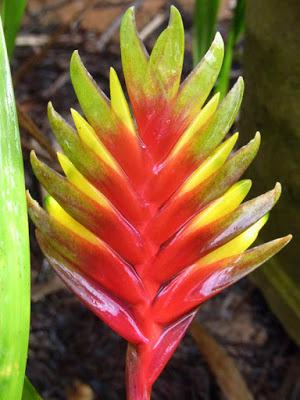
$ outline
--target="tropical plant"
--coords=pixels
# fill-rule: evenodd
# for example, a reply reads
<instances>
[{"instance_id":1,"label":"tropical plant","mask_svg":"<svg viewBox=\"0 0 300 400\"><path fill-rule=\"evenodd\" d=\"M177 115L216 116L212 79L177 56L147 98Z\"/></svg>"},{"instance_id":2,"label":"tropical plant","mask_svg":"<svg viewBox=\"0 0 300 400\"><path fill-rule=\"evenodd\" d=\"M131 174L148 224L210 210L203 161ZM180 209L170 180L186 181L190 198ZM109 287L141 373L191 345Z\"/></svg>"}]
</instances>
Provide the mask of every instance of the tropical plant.
<instances>
[{"instance_id":1,"label":"tropical plant","mask_svg":"<svg viewBox=\"0 0 300 400\"><path fill-rule=\"evenodd\" d=\"M33 151L30 157L34 173L49 194L45 201L46 212L28 195L29 213L36 227L37 240L56 272L81 301L129 343L127 355L127 394L129 400L145 400L150 398L151 387L171 356L195 315L200 304L255 269L289 242L290 235L248 250L268 218L268 214L280 196L280 184L265 194L241 204L251 188L251 180L238 180L256 155L260 142L260 134L232 155L239 134L234 134L223 141L230 129L239 110L243 93L243 79L239 79L223 101L219 105L219 94L215 95L205 104L221 68L224 53L222 37L218 33L205 57L184 82L180 84L184 50L184 32L180 13L172 6L169 26L162 32L149 57L137 34L133 7L125 13L121 26L121 51L123 70L135 120L133 118L115 70L110 69L110 102L103 94L86 70L77 52L72 55L70 72L72 83L87 121L76 111L71 110L76 131L49 104L48 113L51 127L64 153L58 152L58 159L66 176L61 175L39 160Z\"/></svg>"},{"instance_id":2,"label":"tropical plant","mask_svg":"<svg viewBox=\"0 0 300 400\"><path fill-rule=\"evenodd\" d=\"M30 273L29 250L29 240L22 155L19 133L18 122L16 114L14 96L4 36L0 19L0 142L0 248L0 286L1 290L0 303L0 319L1 323L0 346L1 355L0 360L0 399L20 399L22 395L27 354L29 329L30 295Z\"/></svg>"}]
</instances>

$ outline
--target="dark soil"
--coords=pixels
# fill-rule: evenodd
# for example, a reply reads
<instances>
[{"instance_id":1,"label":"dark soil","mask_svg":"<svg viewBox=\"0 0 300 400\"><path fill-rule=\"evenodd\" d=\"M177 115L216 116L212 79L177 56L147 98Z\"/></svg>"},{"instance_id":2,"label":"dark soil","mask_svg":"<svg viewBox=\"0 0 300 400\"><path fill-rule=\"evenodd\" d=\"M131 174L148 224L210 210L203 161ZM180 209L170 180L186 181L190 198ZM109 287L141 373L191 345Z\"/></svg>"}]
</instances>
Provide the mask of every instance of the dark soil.
<instances>
[{"instance_id":1,"label":"dark soil","mask_svg":"<svg viewBox=\"0 0 300 400\"><path fill-rule=\"evenodd\" d=\"M124 358L127 344L113 333L81 305L74 296L63 288L48 295L43 296L32 304L31 334L27 374L45 400L87 399L91 389L96 399L107 400L124 399ZM271 400L298 399L285 390L287 377L298 351L270 311L259 291L248 281L244 281L204 305L199 313L199 318L234 359L256 400ZM99 55L96 44L102 33L91 32L79 27L73 28L68 27L63 35L51 47L41 61L23 75L16 86L16 94L18 101L47 136L52 140L46 118L46 104L50 98L58 111L68 119L69 107L78 107L69 79L59 86L59 79L67 72L71 52L78 47L82 57L90 72L106 91L109 66L113 65L120 71L119 51L117 41L114 36ZM177 351L154 387L153 400L200 400L208 399L217 400L223 398L214 378L191 337L187 334ZM32 273L33 292L38 285L47 287L53 278L53 274L48 264L43 258L32 235ZM45 154L27 134L23 132L26 183L35 198L41 199L41 191L32 174L28 161L28 148L33 147L47 158ZM22 36L31 34L39 38L41 34L50 35L59 28L60 22L43 23L28 16L22 30ZM16 48L14 72L29 58L33 56L37 49L27 46ZM185 75L191 67L191 56L188 45L185 68ZM184 13L185 24L189 32L191 25L191 13ZM86 397L78 395L82 388L88 389ZM153 35L146 40L146 44L151 48ZM166 9L167 1L162 9Z\"/></svg>"}]
</instances>

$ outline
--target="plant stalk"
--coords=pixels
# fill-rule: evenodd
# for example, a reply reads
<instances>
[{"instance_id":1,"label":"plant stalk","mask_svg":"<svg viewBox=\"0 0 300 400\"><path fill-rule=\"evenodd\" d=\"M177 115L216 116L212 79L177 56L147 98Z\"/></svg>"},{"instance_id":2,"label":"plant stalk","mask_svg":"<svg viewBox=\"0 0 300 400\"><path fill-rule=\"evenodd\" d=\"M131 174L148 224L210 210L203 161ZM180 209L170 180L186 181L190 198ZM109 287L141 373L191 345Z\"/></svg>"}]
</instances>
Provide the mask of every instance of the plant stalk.
<instances>
[{"instance_id":1,"label":"plant stalk","mask_svg":"<svg viewBox=\"0 0 300 400\"><path fill-rule=\"evenodd\" d=\"M126 384L127 400L150 400L152 386L147 379L148 375L147 371L149 350L149 344L136 346L128 344L126 360Z\"/></svg>"}]
</instances>

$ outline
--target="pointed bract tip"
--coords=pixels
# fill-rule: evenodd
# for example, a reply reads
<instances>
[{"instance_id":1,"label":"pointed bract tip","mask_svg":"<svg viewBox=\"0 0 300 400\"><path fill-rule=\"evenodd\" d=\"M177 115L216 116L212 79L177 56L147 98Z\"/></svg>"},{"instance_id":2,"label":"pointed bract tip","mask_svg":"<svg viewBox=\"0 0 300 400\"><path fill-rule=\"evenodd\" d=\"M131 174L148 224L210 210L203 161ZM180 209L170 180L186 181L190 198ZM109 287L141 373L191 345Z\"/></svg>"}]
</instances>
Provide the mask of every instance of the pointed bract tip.
<instances>
[{"instance_id":1,"label":"pointed bract tip","mask_svg":"<svg viewBox=\"0 0 300 400\"><path fill-rule=\"evenodd\" d=\"M28 201L33 200L31 196L30 191L28 189L25 191L27 202L30 202Z\"/></svg>"},{"instance_id":2,"label":"pointed bract tip","mask_svg":"<svg viewBox=\"0 0 300 400\"><path fill-rule=\"evenodd\" d=\"M275 202L277 202L281 195L282 190L282 186L281 186L280 182L276 182L274 189L275 197Z\"/></svg>"},{"instance_id":3,"label":"pointed bract tip","mask_svg":"<svg viewBox=\"0 0 300 400\"><path fill-rule=\"evenodd\" d=\"M219 33L221 32L217 32L215 35L213 42L214 45L220 48L224 48L224 42L221 34Z\"/></svg>"},{"instance_id":4,"label":"pointed bract tip","mask_svg":"<svg viewBox=\"0 0 300 400\"><path fill-rule=\"evenodd\" d=\"M126 45L126 37L128 34L128 32L135 31L135 33L137 33L135 19L135 9L133 5L126 10L121 19L120 29L120 33L121 49L122 47L122 43Z\"/></svg>"},{"instance_id":5,"label":"pointed bract tip","mask_svg":"<svg viewBox=\"0 0 300 400\"><path fill-rule=\"evenodd\" d=\"M88 124L84 118L78 111L73 108L70 108L71 115L74 122L75 126L78 132L79 130L80 132L79 126L80 128L80 124L88 125Z\"/></svg>"},{"instance_id":6,"label":"pointed bract tip","mask_svg":"<svg viewBox=\"0 0 300 400\"><path fill-rule=\"evenodd\" d=\"M77 49L73 51L71 56L71 60L77 58L81 59L80 58L79 52Z\"/></svg>"},{"instance_id":7,"label":"pointed bract tip","mask_svg":"<svg viewBox=\"0 0 300 400\"><path fill-rule=\"evenodd\" d=\"M262 227L266 224L270 217L270 213L269 212L267 213L260 219L261 221Z\"/></svg>"},{"instance_id":8,"label":"pointed bract tip","mask_svg":"<svg viewBox=\"0 0 300 400\"><path fill-rule=\"evenodd\" d=\"M171 5L170 10L169 26L172 23L173 19L178 19L176 20L182 24L182 19L180 11L173 5Z\"/></svg>"},{"instance_id":9,"label":"pointed bract tip","mask_svg":"<svg viewBox=\"0 0 300 400\"><path fill-rule=\"evenodd\" d=\"M241 181L240 180L240 184L244 186L244 187L248 189L248 191L251 189L252 185L252 180L250 179L245 179Z\"/></svg>"},{"instance_id":10,"label":"pointed bract tip","mask_svg":"<svg viewBox=\"0 0 300 400\"><path fill-rule=\"evenodd\" d=\"M253 139L249 140L251 141L244 147L249 146L251 149L252 152L253 150L255 154L258 150L260 146L261 140L261 136L259 132L256 132Z\"/></svg>"},{"instance_id":11,"label":"pointed bract tip","mask_svg":"<svg viewBox=\"0 0 300 400\"><path fill-rule=\"evenodd\" d=\"M53 118L56 113L55 109L54 108L53 104L50 100L47 105L47 110L48 118L49 120L52 116Z\"/></svg>"},{"instance_id":12,"label":"pointed bract tip","mask_svg":"<svg viewBox=\"0 0 300 400\"><path fill-rule=\"evenodd\" d=\"M232 96L237 98L241 102L244 90L244 81L242 77L239 77L234 84L230 90L225 97L224 97L222 101L226 103L226 99L232 97Z\"/></svg>"},{"instance_id":13,"label":"pointed bract tip","mask_svg":"<svg viewBox=\"0 0 300 400\"><path fill-rule=\"evenodd\" d=\"M30 152L30 161L33 162L31 161L37 159L37 157L35 152L36 151L32 149Z\"/></svg>"},{"instance_id":14,"label":"pointed bract tip","mask_svg":"<svg viewBox=\"0 0 300 400\"><path fill-rule=\"evenodd\" d=\"M257 131L255 134L254 139L261 141L261 135L260 131Z\"/></svg>"},{"instance_id":15,"label":"pointed bract tip","mask_svg":"<svg viewBox=\"0 0 300 400\"><path fill-rule=\"evenodd\" d=\"M26 199L28 208L31 208L39 206L38 202L32 198L32 197L29 190L26 190Z\"/></svg>"},{"instance_id":16,"label":"pointed bract tip","mask_svg":"<svg viewBox=\"0 0 300 400\"><path fill-rule=\"evenodd\" d=\"M175 5L171 5L170 8L170 14L175 13L180 14L180 12L176 6Z\"/></svg>"},{"instance_id":17,"label":"pointed bract tip","mask_svg":"<svg viewBox=\"0 0 300 400\"><path fill-rule=\"evenodd\" d=\"M70 108L70 112L72 116L72 117L74 121L74 117L75 118L79 115L80 115L77 110L72 107Z\"/></svg>"},{"instance_id":18,"label":"pointed bract tip","mask_svg":"<svg viewBox=\"0 0 300 400\"><path fill-rule=\"evenodd\" d=\"M244 89L245 84L244 86L244 80L242 76L240 76L237 80L236 84L237 84L240 89L241 87L241 90L245 90Z\"/></svg>"},{"instance_id":19,"label":"pointed bract tip","mask_svg":"<svg viewBox=\"0 0 300 400\"><path fill-rule=\"evenodd\" d=\"M273 255L280 251L281 250L293 239L293 235L291 234L289 234L285 236L274 240L270 243L273 243L277 245L276 247L276 251Z\"/></svg>"},{"instance_id":20,"label":"pointed bract tip","mask_svg":"<svg viewBox=\"0 0 300 400\"><path fill-rule=\"evenodd\" d=\"M67 157L61 152L59 151L56 152L57 158L61 165L61 161L65 158Z\"/></svg>"},{"instance_id":21,"label":"pointed bract tip","mask_svg":"<svg viewBox=\"0 0 300 400\"><path fill-rule=\"evenodd\" d=\"M41 165L41 161L38 158L34 150L31 150L30 155L30 163L34 173L36 176L36 172L40 165Z\"/></svg>"},{"instance_id":22,"label":"pointed bract tip","mask_svg":"<svg viewBox=\"0 0 300 400\"><path fill-rule=\"evenodd\" d=\"M261 142L261 136L260 132L256 132L255 136L250 140L251 141L247 144L250 145L255 148L255 152L256 151L259 149Z\"/></svg>"},{"instance_id":23,"label":"pointed bract tip","mask_svg":"<svg viewBox=\"0 0 300 400\"><path fill-rule=\"evenodd\" d=\"M112 82L113 81L117 81L119 80L116 70L115 71L114 67L111 66L109 72L109 81L111 86Z\"/></svg>"},{"instance_id":24,"label":"pointed bract tip","mask_svg":"<svg viewBox=\"0 0 300 400\"><path fill-rule=\"evenodd\" d=\"M229 139L230 140L235 144L238 139L239 135L239 132L235 132Z\"/></svg>"},{"instance_id":25,"label":"pointed bract tip","mask_svg":"<svg viewBox=\"0 0 300 400\"><path fill-rule=\"evenodd\" d=\"M79 54L78 50L74 50L76 51L73 51L70 62L70 67L71 77L72 75L73 70L77 65L85 67L84 66L83 63Z\"/></svg>"},{"instance_id":26,"label":"pointed bract tip","mask_svg":"<svg viewBox=\"0 0 300 400\"><path fill-rule=\"evenodd\" d=\"M239 81L239 84L244 84L244 80L242 76L239 76L237 80L238 83Z\"/></svg>"},{"instance_id":27,"label":"pointed bract tip","mask_svg":"<svg viewBox=\"0 0 300 400\"><path fill-rule=\"evenodd\" d=\"M225 144L227 144L232 150L235 145L237 141L239 136L239 132L236 132L230 136L225 142L222 143Z\"/></svg>"},{"instance_id":28,"label":"pointed bract tip","mask_svg":"<svg viewBox=\"0 0 300 400\"><path fill-rule=\"evenodd\" d=\"M31 202L32 198L29 190L26 190L25 195L26 193L26 199L28 207L29 206Z\"/></svg>"},{"instance_id":29,"label":"pointed bract tip","mask_svg":"<svg viewBox=\"0 0 300 400\"><path fill-rule=\"evenodd\" d=\"M123 15L121 22L121 27L123 23L128 19L133 19L131 20L135 21L135 8L136 7L132 6L128 8Z\"/></svg>"},{"instance_id":30,"label":"pointed bract tip","mask_svg":"<svg viewBox=\"0 0 300 400\"><path fill-rule=\"evenodd\" d=\"M214 94L210 101L210 102L215 103L217 103L218 105L220 98L220 92L218 92Z\"/></svg>"}]
</instances>

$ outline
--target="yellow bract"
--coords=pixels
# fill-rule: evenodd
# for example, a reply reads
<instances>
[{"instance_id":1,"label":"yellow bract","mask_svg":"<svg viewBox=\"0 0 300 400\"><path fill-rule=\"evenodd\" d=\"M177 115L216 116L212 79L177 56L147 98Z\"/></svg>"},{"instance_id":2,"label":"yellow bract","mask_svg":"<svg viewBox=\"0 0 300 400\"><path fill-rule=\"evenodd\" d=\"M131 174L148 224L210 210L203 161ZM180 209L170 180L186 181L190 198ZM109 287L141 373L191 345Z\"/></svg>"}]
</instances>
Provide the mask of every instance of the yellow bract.
<instances>
[{"instance_id":1,"label":"yellow bract","mask_svg":"<svg viewBox=\"0 0 300 400\"><path fill-rule=\"evenodd\" d=\"M236 142L238 137L238 133L235 133L226 141L218 147L215 151L206 161L201 164L183 185L180 191L180 195L190 191L191 191L198 185L206 179L212 175L219 169L221 168L230 154Z\"/></svg>"},{"instance_id":2,"label":"yellow bract","mask_svg":"<svg viewBox=\"0 0 300 400\"><path fill-rule=\"evenodd\" d=\"M99 245L101 243L100 239L79 223L68 214L59 204L53 197L47 196L45 200L45 207L49 214L50 215L67 228L79 236L85 239L93 244Z\"/></svg>"},{"instance_id":3,"label":"yellow bract","mask_svg":"<svg viewBox=\"0 0 300 400\"><path fill-rule=\"evenodd\" d=\"M196 264L199 266L208 265L229 257L237 256L247 250L256 239L260 230L264 226L268 219L268 214L264 216L249 228L235 238L230 241L221 247L215 250L204 257Z\"/></svg>"},{"instance_id":4,"label":"yellow bract","mask_svg":"<svg viewBox=\"0 0 300 400\"><path fill-rule=\"evenodd\" d=\"M217 108L219 103L219 99L220 95L217 92L212 98L205 106L200 112L193 122L191 124L183 134L174 147L169 157L175 157L180 151L192 138L195 133L196 133L205 125L215 112Z\"/></svg>"},{"instance_id":5,"label":"yellow bract","mask_svg":"<svg viewBox=\"0 0 300 400\"><path fill-rule=\"evenodd\" d=\"M125 125L132 134L136 135L135 129L129 108L128 104L121 85L119 79L115 70L111 66L110 71L110 88L111 106L116 114Z\"/></svg>"},{"instance_id":6,"label":"yellow bract","mask_svg":"<svg viewBox=\"0 0 300 400\"><path fill-rule=\"evenodd\" d=\"M77 130L80 137L83 142L91 149L107 164L117 171L120 171L119 167L117 163L106 148L99 139L96 133L92 127L88 123L75 109L71 109L71 113Z\"/></svg>"},{"instance_id":7,"label":"yellow bract","mask_svg":"<svg viewBox=\"0 0 300 400\"><path fill-rule=\"evenodd\" d=\"M223 196L222 196L215 201L196 216L192 220L190 224L187 229L187 232L195 231L196 230L211 223L228 214L235 210L241 203L244 199L248 193L250 189L252 184L250 180L243 180L233 185Z\"/></svg>"},{"instance_id":8,"label":"yellow bract","mask_svg":"<svg viewBox=\"0 0 300 400\"><path fill-rule=\"evenodd\" d=\"M76 168L72 163L65 155L61 153L57 153L58 160L65 174L70 182L90 198L102 206L109 208L110 204L106 197L91 184L89 182Z\"/></svg>"}]
</instances>

